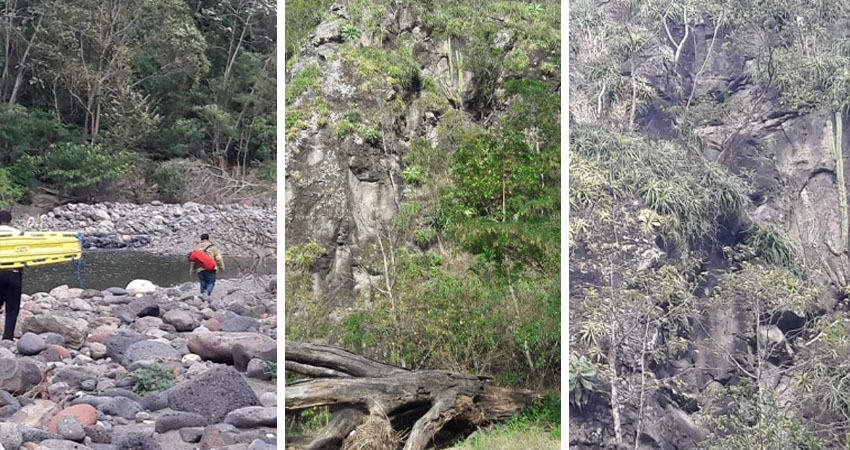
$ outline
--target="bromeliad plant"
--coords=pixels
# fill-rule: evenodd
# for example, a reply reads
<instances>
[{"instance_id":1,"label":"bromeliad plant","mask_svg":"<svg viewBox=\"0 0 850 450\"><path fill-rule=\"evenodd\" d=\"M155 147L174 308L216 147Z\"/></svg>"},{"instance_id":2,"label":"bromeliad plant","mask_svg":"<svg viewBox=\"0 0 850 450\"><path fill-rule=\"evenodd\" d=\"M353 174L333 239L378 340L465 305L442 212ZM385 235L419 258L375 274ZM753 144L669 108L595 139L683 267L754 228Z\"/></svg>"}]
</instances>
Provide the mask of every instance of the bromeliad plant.
<instances>
[{"instance_id":1,"label":"bromeliad plant","mask_svg":"<svg viewBox=\"0 0 850 450\"><path fill-rule=\"evenodd\" d=\"M593 389L593 381L598 373L592 363L583 356L571 355L570 359L569 380L569 389L570 403L578 407L584 406L588 401Z\"/></svg>"}]
</instances>

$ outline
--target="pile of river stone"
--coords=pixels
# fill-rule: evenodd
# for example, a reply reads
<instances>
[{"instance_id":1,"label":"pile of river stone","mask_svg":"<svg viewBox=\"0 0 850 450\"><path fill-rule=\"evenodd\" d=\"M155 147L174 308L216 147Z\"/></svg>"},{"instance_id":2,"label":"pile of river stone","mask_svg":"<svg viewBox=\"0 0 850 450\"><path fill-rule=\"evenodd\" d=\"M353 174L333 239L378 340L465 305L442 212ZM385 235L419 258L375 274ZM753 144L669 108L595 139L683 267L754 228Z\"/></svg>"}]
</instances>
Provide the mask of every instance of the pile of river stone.
<instances>
[{"instance_id":1,"label":"pile of river stone","mask_svg":"<svg viewBox=\"0 0 850 450\"><path fill-rule=\"evenodd\" d=\"M58 287L49 292L24 297L16 333L19 339L0 343L0 445L3 450L131 450L175 450L204 449L259 450L276 448L276 320L273 276L219 281L211 298L200 296L197 282L162 289L145 280L135 280L125 288L111 288L104 291ZM172 372L174 381L157 387L145 384L141 373L149 377L158 372Z\"/></svg>"},{"instance_id":2,"label":"pile of river stone","mask_svg":"<svg viewBox=\"0 0 850 450\"><path fill-rule=\"evenodd\" d=\"M231 205L203 205L195 203L167 204L155 201L144 205L124 203L68 204L36 217L30 217L15 223L27 231L78 231L84 234L86 248L110 249L141 248L158 253L187 253L197 241L199 234L207 232L221 249L231 255L253 255L253 250L274 248L276 240L276 209L253 206Z\"/></svg>"}]
</instances>

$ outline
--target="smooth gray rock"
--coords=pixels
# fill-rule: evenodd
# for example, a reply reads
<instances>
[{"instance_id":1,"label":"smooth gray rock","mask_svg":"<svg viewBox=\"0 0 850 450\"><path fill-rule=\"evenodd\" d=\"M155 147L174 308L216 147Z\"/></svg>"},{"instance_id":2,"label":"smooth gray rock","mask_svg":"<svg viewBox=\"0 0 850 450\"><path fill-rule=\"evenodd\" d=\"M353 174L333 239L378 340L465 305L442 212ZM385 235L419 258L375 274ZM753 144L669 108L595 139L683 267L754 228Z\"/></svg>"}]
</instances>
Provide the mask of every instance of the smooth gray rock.
<instances>
[{"instance_id":1,"label":"smooth gray rock","mask_svg":"<svg viewBox=\"0 0 850 450\"><path fill-rule=\"evenodd\" d=\"M153 439L149 434L140 432L134 432L121 435L115 437L114 442L119 450L162 450L161 446L155 441Z\"/></svg>"},{"instance_id":2,"label":"smooth gray rock","mask_svg":"<svg viewBox=\"0 0 850 450\"><path fill-rule=\"evenodd\" d=\"M0 390L4 390L10 393L18 395L22 394L42 381L42 372L38 365L29 358L9 359L0 359Z\"/></svg>"},{"instance_id":3,"label":"smooth gray rock","mask_svg":"<svg viewBox=\"0 0 850 450\"><path fill-rule=\"evenodd\" d=\"M66 345L66 341L65 337L59 334L51 332L40 333L39 335L44 341L48 345L55 345L64 346Z\"/></svg>"},{"instance_id":4,"label":"smooth gray rock","mask_svg":"<svg viewBox=\"0 0 850 450\"><path fill-rule=\"evenodd\" d=\"M127 420L134 420L137 413L142 411L145 409L138 403L125 397L113 397L108 401L100 405L98 409L106 414L123 418Z\"/></svg>"},{"instance_id":5,"label":"smooth gray rock","mask_svg":"<svg viewBox=\"0 0 850 450\"><path fill-rule=\"evenodd\" d=\"M271 444L264 441L260 439L254 439L249 446L249 450L274 450L278 448L275 444Z\"/></svg>"},{"instance_id":6,"label":"smooth gray rock","mask_svg":"<svg viewBox=\"0 0 850 450\"><path fill-rule=\"evenodd\" d=\"M118 287L112 287L107 289L103 292L116 296L124 296L128 295L128 293L125 289Z\"/></svg>"},{"instance_id":7,"label":"smooth gray rock","mask_svg":"<svg viewBox=\"0 0 850 450\"><path fill-rule=\"evenodd\" d=\"M191 443L198 443L201 439L204 432L204 428L200 427L187 427L179 430L180 437L184 442Z\"/></svg>"},{"instance_id":8,"label":"smooth gray rock","mask_svg":"<svg viewBox=\"0 0 850 450\"><path fill-rule=\"evenodd\" d=\"M92 443L87 446L92 450L120 450L120 449L117 445L101 443Z\"/></svg>"},{"instance_id":9,"label":"smooth gray rock","mask_svg":"<svg viewBox=\"0 0 850 450\"><path fill-rule=\"evenodd\" d=\"M254 318L238 315L233 316L225 319L221 325L221 331L230 332L247 332L251 331L255 332L259 330L260 322Z\"/></svg>"},{"instance_id":10,"label":"smooth gray rock","mask_svg":"<svg viewBox=\"0 0 850 450\"><path fill-rule=\"evenodd\" d=\"M105 354L114 361L119 362L123 361L124 355L128 348L135 343L147 339L146 337L135 331L127 328L119 328L106 343L107 350Z\"/></svg>"},{"instance_id":11,"label":"smooth gray rock","mask_svg":"<svg viewBox=\"0 0 850 450\"><path fill-rule=\"evenodd\" d=\"M156 420L155 425L155 431L158 433L164 433L173 430L178 430L189 427L206 427L209 423L208 418L196 413L176 411L176 412L165 413Z\"/></svg>"},{"instance_id":12,"label":"smooth gray rock","mask_svg":"<svg viewBox=\"0 0 850 450\"><path fill-rule=\"evenodd\" d=\"M248 377L263 380L267 380L271 379L271 374L268 363L262 360L263 359L253 358L249 363L247 367L246 374Z\"/></svg>"},{"instance_id":13,"label":"smooth gray rock","mask_svg":"<svg viewBox=\"0 0 850 450\"><path fill-rule=\"evenodd\" d=\"M81 370L77 370L70 368L63 368L56 372L56 373L51 380L52 383L65 383L74 388L80 388L85 380L95 380L96 383L97 376L96 374L88 373Z\"/></svg>"},{"instance_id":14,"label":"smooth gray rock","mask_svg":"<svg viewBox=\"0 0 850 450\"><path fill-rule=\"evenodd\" d=\"M17 342L17 349L19 354L26 356L31 356L39 354L47 348L47 345L42 337L30 332L28 332L23 334Z\"/></svg>"},{"instance_id":15,"label":"smooth gray rock","mask_svg":"<svg viewBox=\"0 0 850 450\"><path fill-rule=\"evenodd\" d=\"M101 393L102 396L111 397L125 397L137 402L141 402L143 398L129 390L125 389L117 388L108 388Z\"/></svg>"},{"instance_id":16,"label":"smooth gray rock","mask_svg":"<svg viewBox=\"0 0 850 450\"><path fill-rule=\"evenodd\" d=\"M251 406L234 410L226 415L224 422L240 428L276 427L277 423L277 409L274 407Z\"/></svg>"},{"instance_id":17,"label":"smooth gray rock","mask_svg":"<svg viewBox=\"0 0 850 450\"><path fill-rule=\"evenodd\" d=\"M61 417L57 423L57 430L59 435L65 439L77 442L82 442L86 435L83 426L77 418L71 415Z\"/></svg>"},{"instance_id":18,"label":"smooth gray rock","mask_svg":"<svg viewBox=\"0 0 850 450\"><path fill-rule=\"evenodd\" d=\"M160 392L153 392L155 393L150 393L143 397L140 403L146 410L151 411L158 411L163 409L168 408L168 395L164 393Z\"/></svg>"},{"instance_id":19,"label":"smooth gray rock","mask_svg":"<svg viewBox=\"0 0 850 450\"><path fill-rule=\"evenodd\" d=\"M173 326L176 331L184 332L194 330L196 322L193 317L188 312L180 310L171 310L164 314L163 319L164 322Z\"/></svg>"},{"instance_id":20,"label":"smooth gray rock","mask_svg":"<svg viewBox=\"0 0 850 450\"><path fill-rule=\"evenodd\" d=\"M48 439L41 442L40 445L45 448L52 450L91 450L91 448L89 447L72 441L59 439Z\"/></svg>"},{"instance_id":21,"label":"smooth gray rock","mask_svg":"<svg viewBox=\"0 0 850 450\"><path fill-rule=\"evenodd\" d=\"M236 343L232 348L232 352L233 364L236 369L245 372L249 363L253 359L260 359L266 361L273 362L277 362L277 346L275 341L260 343L249 345L245 345L241 343Z\"/></svg>"},{"instance_id":22,"label":"smooth gray rock","mask_svg":"<svg viewBox=\"0 0 850 450\"><path fill-rule=\"evenodd\" d=\"M160 313L159 307L155 299L150 296L135 298L128 304L125 306L115 308L114 315L126 323L133 323L137 318L149 316L158 317Z\"/></svg>"},{"instance_id":23,"label":"smooth gray rock","mask_svg":"<svg viewBox=\"0 0 850 450\"><path fill-rule=\"evenodd\" d=\"M84 395L84 396L74 399L70 403L70 405L85 404L91 405L97 409L102 405L110 401L111 397L100 396Z\"/></svg>"}]
</instances>

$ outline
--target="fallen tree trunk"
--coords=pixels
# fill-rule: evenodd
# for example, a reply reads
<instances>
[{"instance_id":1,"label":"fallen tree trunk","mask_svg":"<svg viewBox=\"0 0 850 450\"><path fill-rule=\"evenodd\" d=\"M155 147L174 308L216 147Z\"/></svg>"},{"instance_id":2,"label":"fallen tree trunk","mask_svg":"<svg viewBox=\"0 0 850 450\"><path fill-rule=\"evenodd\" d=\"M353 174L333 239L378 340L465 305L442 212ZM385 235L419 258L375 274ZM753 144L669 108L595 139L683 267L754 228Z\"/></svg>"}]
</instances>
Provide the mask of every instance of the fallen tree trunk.
<instances>
[{"instance_id":1,"label":"fallen tree trunk","mask_svg":"<svg viewBox=\"0 0 850 450\"><path fill-rule=\"evenodd\" d=\"M337 409L332 420L304 449L334 449L365 448L362 443L369 441L368 448L393 450L399 442L404 442L403 450L425 450L441 431L472 430L481 425L506 420L540 396L531 391L503 388L490 385L487 377L436 370L413 371L374 361L335 347L287 341L285 349L285 369L312 378L287 385L285 393L285 410L294 412L313 407L326 406ZM393 434L382 442L374 442L376 425Z\"/></svg>"}]
</instances>

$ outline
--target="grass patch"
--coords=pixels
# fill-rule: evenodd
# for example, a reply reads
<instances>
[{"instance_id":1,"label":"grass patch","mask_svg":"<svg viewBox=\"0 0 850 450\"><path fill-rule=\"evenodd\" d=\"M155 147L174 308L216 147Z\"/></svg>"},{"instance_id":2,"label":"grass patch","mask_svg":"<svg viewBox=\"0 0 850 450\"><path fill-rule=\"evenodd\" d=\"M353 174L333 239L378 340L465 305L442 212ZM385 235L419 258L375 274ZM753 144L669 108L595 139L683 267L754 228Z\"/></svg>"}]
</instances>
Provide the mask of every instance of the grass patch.
<instances>
[{"instance_id":1,"label":"grass patch","mask_svg":"<svg viewBox=\"0 0 850 450\"><path fill-rule=\"evenodd\" d=\"M491 449L500 450L550 449L555 450L560 448L560 394L549 392L543 400L532 404L527 409L504 424L485 432L479 433L467 440L452 447L456 449L477 450Z\"/></svg>"},{"instance_id":2,"label":"grass patch","mask_svg":"<svg viewBox=\"0 0 850 450\"><path fill-rule=\"evenodd\" d=\"M153 367L140 369L130 373L129 376L133 382L132 391L138 395L143 396L152 392L161 392L173 386L175 382L174 374L170 371L159 366L151 366Z\"/></svg>"},{"instance_id":3,"label":"grass patch","mask_svg":"<svg viewBox=\"0 0 850 450\"><path fill-rule=\"evenodd\" d=\"M314 64L305 68L294 77L286 86L285 103L288 105L304 92L311 88L317 89L320 80L321 70L319 66Z\"/></svg>"},{"instance_id":4,"label":"grass patch","mask_svg":"<svg viewBox=\"0 0 850 450\"><path fill-rule=\"evenodd\" d=\"M358 48L352 47L345 47L342 51L343 58L356 66L356 73L363 81L359 88L363 91L367 91L374 86L382 87L386 84L395 88L399 91L404 91L411 87L414 78L418 72L418 65L407 48L400 48L396 50L384 50L379 48L365 47Z\"/></svg>"},{"instance_id":5,"label":"grass patch","mask_svg":"<svg viewBox=\"0 0 850 450\"><path fill-rule=\"evenodd\" d=\"M332 416L327 407L316 407L301 411L299 414L295 414L286 418L286 434L292 437L305 436L312 436L318 433L329 423Z\"/></svg>"},{"instance_id":6,"label":"grass patch","mask_svg":"<svg viewBox=\"0 0 850 450\"><path fill-rule=\"evenodd\" d=\"M757 254L762 259L767 263L788 268L792 268L795 260L795 251L790 239L787 235L774 226L759 226L747 237L746 244L752 248Z\"/></svg>"},{"instance_id":7,"label":"grass patch","mask_svg":"<svg viewBox=\"0 0 850 450\"><path fill-rule=\"evenodd\" d=\"M688 243L695 244L715 237L724 218L739 217L749 203L747 183L720 166L707 161L670 141L648 141L643 138L591 127L576 127L572 134L571 155L570 204L575 217L597 217L607 212L604 207L614 200L624 204L637 196L645 207L655 213L653 222L658 224L663 237L671 243L682 246Z\"/></svg>"}]
</instances>

